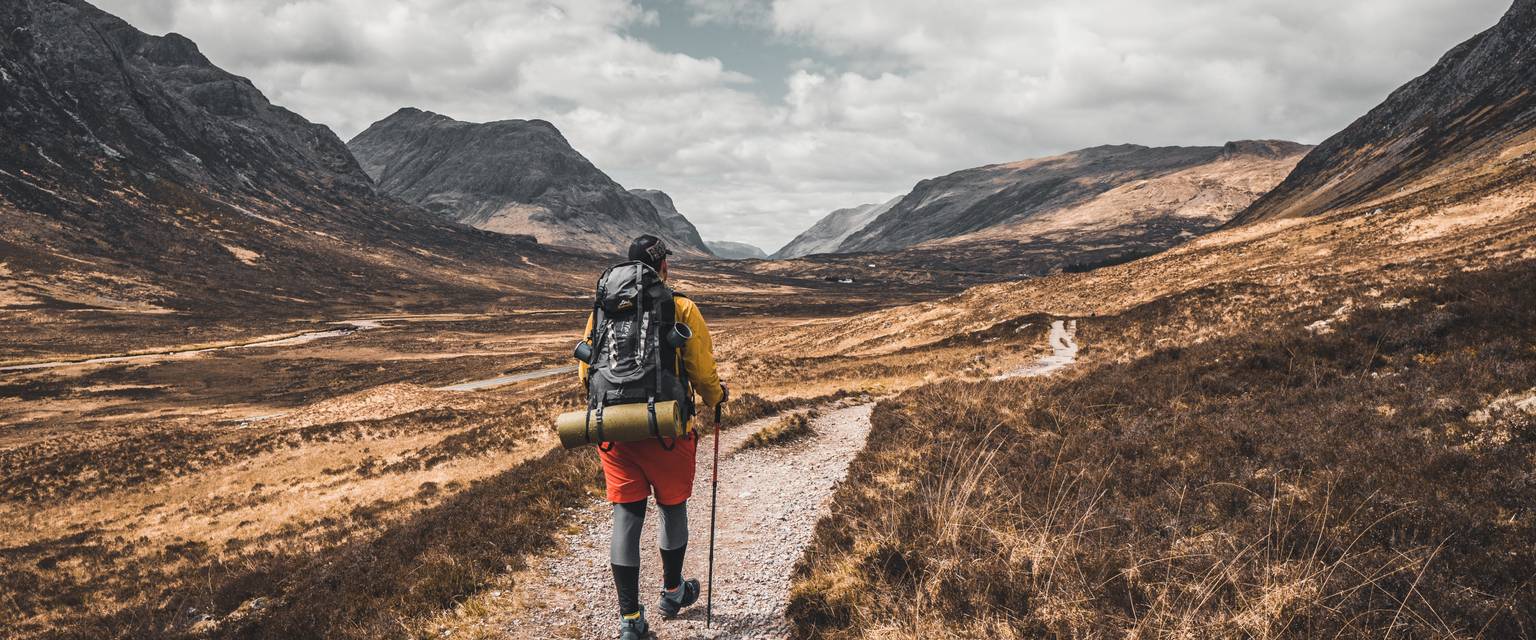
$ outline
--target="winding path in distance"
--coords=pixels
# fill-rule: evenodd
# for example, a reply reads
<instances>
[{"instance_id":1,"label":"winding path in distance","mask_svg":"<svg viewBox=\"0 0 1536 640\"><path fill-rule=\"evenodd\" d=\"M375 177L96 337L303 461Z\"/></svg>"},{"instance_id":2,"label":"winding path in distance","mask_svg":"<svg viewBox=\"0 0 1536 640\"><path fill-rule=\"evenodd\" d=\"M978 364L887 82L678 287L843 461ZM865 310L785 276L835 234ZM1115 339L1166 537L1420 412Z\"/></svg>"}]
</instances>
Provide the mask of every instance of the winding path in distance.
<instances>
[{"instance_id":1,"label":"winding path in distance","mask_svg":"<svg viewBox=\"0 0 1536 640\"><path fill-rule=\"evenodd\" d=\"M1076 320L1054 320L1049 334L1048 343L1052 350L1051 355L1045 356L1032 363L1008 372L993 376L991 380L1004 380L1012 378L1048 375L1075 363L1077 358L1078 348L1075 338L1077 324Z\"/></svg>"}]
</instances>

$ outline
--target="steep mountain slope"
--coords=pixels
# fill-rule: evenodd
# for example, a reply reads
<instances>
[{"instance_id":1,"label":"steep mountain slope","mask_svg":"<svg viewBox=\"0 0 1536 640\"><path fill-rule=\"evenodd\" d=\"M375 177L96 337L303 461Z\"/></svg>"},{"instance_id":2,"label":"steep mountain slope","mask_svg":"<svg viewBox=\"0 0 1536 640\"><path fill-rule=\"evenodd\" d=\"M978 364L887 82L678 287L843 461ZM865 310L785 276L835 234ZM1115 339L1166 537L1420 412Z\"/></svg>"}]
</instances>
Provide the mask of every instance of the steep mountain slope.
<instances>
[{"instance_id":1,"label":"steep mountain slope","mask_svg":"<svg viewBox=\"0 0 1536 640\"><path fill-rule=\"evenodd\" d=\"M477 228L512 234L529 234L546 243L612 253L624 251L635 235L651 232L666 238L680 255L705 256L708 251L691 223L662 215L648 200L626 191L574 149L551 123L538 120L510 120L486 123L463 122L431 112L406 107L367 128L347 145L382 191Z\"/></svg>"},{"instance_id":2,"label":"steep mountain slope","mask_svg":"<svg viewBox=\"0 0 1536 640\"><path fill-rule=\"evenodd\" d=\"M683 246L693 246L702 241L697 230L687 218L679 212L670 196L663 191L648 189L630 189L630 193L647 201L656 209L661 218L663 225L661 232L650 232L670 238L685 239L689 244Z\"/></svg>"},{"instance_id":3,"label":"steep mountain slope","mask_svg":"<svg viewBox=\"0 0 1536 640\"><path fill-rule=\"evenodd\" d=\"M1225 181L1219 171L1205 173L1194 189L1171 195L1159 190L1146 202L1138 204L1136 196L1122 200L1137 207L1132 218L1144 222L1152 218L1190 218L1174 211L1200 207L1212 217L1232 216L1273 185L1253 176L1255 168L1268 169L1277 183L1308 147L1283 141L1232 142L1223 147L1174 147L1152 148L1136 145L1101 146L1052 157L969 169L921 182L899 202L839 245L840 252L887 251L925 242L971 234L976 236L1005 225L1021 225L1064 210L1093 211L1124 217L1125 211L1093 206L1091 202L1115 189L1161 179L1211 165L1226 163L1240 175ZM1054 229L1055 225L1035 226L1036 231Z\"/></svg>"},{"instance_id":4,"label":"steep mountain slope","mask_svg":"<svg viewBox=\"0 0 1536 640\"><path fill-rule=\"evenodd\" d=\"M1395 91L1386 101L1328 140L1306 157L1288 179L1234 220L1233 224L1317 214L1344 208L1374 208L1433 186L1449 189L1441 198L1479 197L1530 164L1536 146L1536 36L1536 0L1518 0L1497 25L1451 50L1428 72Z\"/></svg>"},{"instance_id":5,"label":"steep mountain slope","mask_svg":"<svg viewBox=\"0 0 1536 640\"><path fill-rule=\"evenodd\" d=\"M786 259L821 253L837 252L839 246L851 235L863 229L871 222L900 202L904 198L898 197L881 204L873 203L832 211L770 256L775 259Z\"/></svg>"},{"instance_id":6,"label":"steep mountain slope","mask_svg":"<svg viewBox=\"0 0 1536 640\"><path fill-rule=\"evenodd\" d=\"M707 241L707 245L716 256L728 260L767 259L769 255L757 246L746 243L727 241Z\"/></svg>"},{"instance_id":7,"label":"steep mountain slope","mask_svg":"<svg viewBox=\"0 0 1536 640\"><path fill-rule=\"evenodd\" d=\"M501 237L453 225L376 192L345 146L326 128L270 103L250 82L213 66L190 40L178 35L150 36L80 0L17 0L0 5L0 128L9 145L0 162L0 306L16 309L69 305L96 308L227 312L236 308L258 308L269 314L322 305L398 306L452 295L491 300L502 295L494 277L522 273L517 255L569 260L539 248L531 238Z\"/></svg>"}]
</instances>

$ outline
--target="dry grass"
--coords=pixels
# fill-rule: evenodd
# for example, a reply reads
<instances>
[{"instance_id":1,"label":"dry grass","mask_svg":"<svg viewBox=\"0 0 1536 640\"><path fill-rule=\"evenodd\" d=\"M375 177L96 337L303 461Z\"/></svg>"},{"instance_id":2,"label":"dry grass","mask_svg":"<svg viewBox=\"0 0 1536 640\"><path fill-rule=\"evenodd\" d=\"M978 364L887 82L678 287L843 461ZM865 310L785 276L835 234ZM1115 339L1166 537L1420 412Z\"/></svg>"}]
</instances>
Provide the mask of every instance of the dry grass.
<instances>
[{"instance_id":1,"label":"dry grass","mask_svg":"<svg viewBox=\"0 0 1536 640\"><path fill-rule=\"evenodd\" d=\"M1126 359L1059 379L930 385L878 406L868 449L857 459L796 575L789 612L797 637L1154 638L1252 637L1518 638L1536 635L1536 509L1530 482L1536 470L1536 426L1530 414L1495 400L1536 385L1536 265L1526 263L1509 269L1457 275L1435 285L1406 289L1394 304L1361 305L1333 320L1334 333L1316 336L1286 312L1286 322L1161 349L1111 348L1102 353Z\"/></svg>"},{"instance_id":2,"label":"dry grass","mask_svg":"<svg viewBox=\"0 0 1536 640\"><path fill-rule=\"evenodd\" d=\"M742 449L763 448L784 445L807 438L815 433L812 422L818 415L817 411L812 410L807 412L791 414L783 417L773 424L763 428L750 436L741 445Z\"/></svg>"}]
</instances>

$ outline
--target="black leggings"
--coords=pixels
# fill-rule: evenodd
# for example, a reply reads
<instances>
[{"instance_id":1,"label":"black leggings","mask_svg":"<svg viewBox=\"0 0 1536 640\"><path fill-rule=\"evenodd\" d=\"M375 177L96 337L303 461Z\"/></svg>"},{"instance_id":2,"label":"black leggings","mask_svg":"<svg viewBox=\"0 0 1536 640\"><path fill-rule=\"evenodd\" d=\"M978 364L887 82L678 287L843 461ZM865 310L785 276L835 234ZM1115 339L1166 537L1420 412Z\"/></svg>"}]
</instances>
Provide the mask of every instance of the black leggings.
<instances>
[{"instance_id":1,"label":"black leggings","mask_svg":"<svg viewBox=\"0 0 1536 640\"><path fill-rule=\"evenodd\" d=\"M640 539L647 504L645 500L626 503L614 503L613 508L613 530L610 548L610 558L621 614L631 614L640 611L639 594ZM664 576L664 589L676 588L682 581L681 574L688 536L686 501L675 505L658 505L662 515L662 525L658 536Z\"/></svg>"}]
</instances>

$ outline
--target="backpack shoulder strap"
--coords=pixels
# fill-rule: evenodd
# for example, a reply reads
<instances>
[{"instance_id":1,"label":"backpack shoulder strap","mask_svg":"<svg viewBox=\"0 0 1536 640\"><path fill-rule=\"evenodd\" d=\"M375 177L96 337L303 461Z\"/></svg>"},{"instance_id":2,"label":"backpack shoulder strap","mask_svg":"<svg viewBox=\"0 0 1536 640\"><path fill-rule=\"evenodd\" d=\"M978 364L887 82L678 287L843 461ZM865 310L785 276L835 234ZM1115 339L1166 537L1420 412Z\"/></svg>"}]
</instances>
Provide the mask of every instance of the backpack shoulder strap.
<instances>
[{"instance_id":1,"label":"backpack shoulder strap","mask_svg":"<svg viewBox=\"0 0 1536 640\"><path fill-rule=\"evenodd\" d=\"M663 283L657 283L654 301L658 323L659 336L666 336L677 320L675 297L677 294ZM670 346L665 339L658 339L658 344L660 348L660 362L676 375L682 375L676 364L676 349Z\"/></svg>"}]
</instances>

